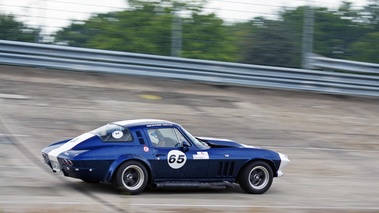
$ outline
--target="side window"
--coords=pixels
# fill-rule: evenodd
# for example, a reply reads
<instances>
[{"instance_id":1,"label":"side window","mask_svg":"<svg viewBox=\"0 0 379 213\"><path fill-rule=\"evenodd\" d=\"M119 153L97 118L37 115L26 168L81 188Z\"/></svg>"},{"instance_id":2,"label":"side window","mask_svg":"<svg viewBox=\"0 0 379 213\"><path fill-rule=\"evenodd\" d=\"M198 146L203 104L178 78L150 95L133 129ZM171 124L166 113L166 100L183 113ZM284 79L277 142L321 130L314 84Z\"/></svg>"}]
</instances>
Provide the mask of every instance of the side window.
<instances>
[{"instance_id":1,"label":"side window","mask_svg":"<svg viewBox=\"0 0 379 213\"><path fill-rule=\"evenodd\" d=\"M129 130L127 129L120 130L122 129L118 130L116 130L111 133L110 134L107 138L104 139L105 142L129 142L133 141L133 138Z\"/></svg>"},{"instance_id":2,"label":"side window","mask_svg":"<svg viewBox=\"0 0 379 213\"><path fill-rule=\"evenodd\" d=\"M175 128L151 128L153 129L148 129L148 134L153 146L160 147L175 147L180 146L182 142L186 140L180 132Z\"/></svg>"},{"instance_id":3,"label":"side window","mask_svg":"<svg viewBox=\"0 0 379 213\"><path fill-rule=\"evenodd\" d=\"M148 135L150 140L152 144L152 146L160 146L162 144L162 140L160 141L161 136L157 136L160 134L158 129L148 129Z\"/></svg>"},{"instance_id":4,"label":"side window","mask_svg":"<svg viewBox=\"0 0 379 213\"><path fill-rule=\"evenodd\" d=\"M129 142L133 141L133 138L130 131L128 129L118 125L112 124L108 124L106 125L101 127L92 131L92 132L100 137L102 141L107 142Z\"/></svg>"}]
</instances>

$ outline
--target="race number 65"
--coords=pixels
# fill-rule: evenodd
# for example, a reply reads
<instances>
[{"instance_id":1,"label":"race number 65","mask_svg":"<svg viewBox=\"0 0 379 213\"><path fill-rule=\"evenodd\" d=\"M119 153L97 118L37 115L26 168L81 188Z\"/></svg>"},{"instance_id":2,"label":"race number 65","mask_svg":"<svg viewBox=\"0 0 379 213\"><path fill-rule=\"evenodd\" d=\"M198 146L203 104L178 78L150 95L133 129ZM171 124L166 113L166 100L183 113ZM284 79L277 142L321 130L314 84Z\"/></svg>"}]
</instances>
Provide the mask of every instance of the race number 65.
<instances>
[{"instance_id":1,"label":"race number 65","mask_svg":"<svg viewBox=\"0 0 379 213\"><path fill-rule=\"evenodd\" d=\"M170 167L174 169L178 169L182 167L186 162L186 155L182 152L178 150L172 150L168 153L168 156L167 160Z\"/></svg>"}]
</instances>

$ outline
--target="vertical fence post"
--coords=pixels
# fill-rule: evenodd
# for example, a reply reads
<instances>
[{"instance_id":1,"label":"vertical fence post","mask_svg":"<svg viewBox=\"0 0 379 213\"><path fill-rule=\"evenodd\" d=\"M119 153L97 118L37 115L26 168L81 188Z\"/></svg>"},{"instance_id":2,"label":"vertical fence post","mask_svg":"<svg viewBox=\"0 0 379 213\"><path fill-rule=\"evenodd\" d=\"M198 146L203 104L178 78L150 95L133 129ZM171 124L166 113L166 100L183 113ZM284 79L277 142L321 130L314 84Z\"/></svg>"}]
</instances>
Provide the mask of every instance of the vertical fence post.
<instances>
[{"instance_id":1,"label":"vertical fence post","mask_svg":"<svg viewBox=\"0 0 379 213\"><path fill-rule=\"evenodd\" d=\"M171 36L172 34L171 43L171 56L175 57L179 57L181 56L182 42L182 20L178 13L178 7L177 7L174 2L173 10L172 27L172 31Z\"/></svg>"},{"instance_id":2,"label":"vertical fence post","mask_svg":"<svg viewBox=\"0 0 379 213\"><path fill-rule=\"evenodd\" d=\"M313 47L314 19L314 10L307 0L307 3L304 9L303 33L302 42L302 68L307 69L311 69L313 68L310 55L311 55L313 51Z\"/></svg>"}]
</instances>

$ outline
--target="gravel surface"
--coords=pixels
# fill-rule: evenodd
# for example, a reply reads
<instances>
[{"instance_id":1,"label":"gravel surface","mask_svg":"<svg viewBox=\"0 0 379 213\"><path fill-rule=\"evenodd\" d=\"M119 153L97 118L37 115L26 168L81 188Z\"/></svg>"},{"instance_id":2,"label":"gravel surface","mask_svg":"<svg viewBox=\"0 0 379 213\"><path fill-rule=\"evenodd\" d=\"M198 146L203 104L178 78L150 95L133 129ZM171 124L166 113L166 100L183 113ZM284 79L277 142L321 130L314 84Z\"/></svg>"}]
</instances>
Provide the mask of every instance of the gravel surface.
<instances>
[{"instance_id":1,"label":"gravel surface","mask_svg":"<svg viewBox=\"0 0 379 213\"><path fill-rule=\"evenodd\" d=\"M60 71L8 66L0 66L0 212L185 212L375 212L379 212L379 173L378 164L379 144L379 99L328 95L287 91L202 84L191 82L149 78ZM270 190L262 195L246 195L237 185L233 188L218 190L185 191L148 190L138 196L120 195L108 184L89 184L54 173L43 163L40 152L42 148L53 142L73 137L109 122L136 118L153 118L170 120L181 124L195 135L227 138L243 143L275 150L288 155L291 161L286 169L284 177L276 178Z\"/></svg>"}]
</instances>

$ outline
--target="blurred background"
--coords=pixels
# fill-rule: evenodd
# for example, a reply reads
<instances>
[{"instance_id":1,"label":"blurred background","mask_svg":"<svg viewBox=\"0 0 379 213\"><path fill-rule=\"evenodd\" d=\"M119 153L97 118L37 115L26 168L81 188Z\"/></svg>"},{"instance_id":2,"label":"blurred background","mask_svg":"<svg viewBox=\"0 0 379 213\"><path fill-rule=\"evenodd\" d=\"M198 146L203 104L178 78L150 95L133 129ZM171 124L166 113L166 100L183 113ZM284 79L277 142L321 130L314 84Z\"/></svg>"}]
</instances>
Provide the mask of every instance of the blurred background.
<instances>
[{"instance_id":1,"label":"blurred background","mask_svg":"<svg viewBox=\"0 0 379 213\"><path fill-rule=\"evenodd\" d=\"M379 0L359 0L352 2L336 0L253 0L112 0L102 1L80 0L0 0L0 39L100 49L178 57L274 66L283 67L307 68L304 58L307 53L313 53L332 58L366 62L378 63L379 46Z\"/></svg>"},{"instance_id":2,"label":"blurred background","mask_svg":"<svg viewBox=\"0 0 379 213\"><path fill-rule=\"evenodd\" d=\"M0 212L130 212L282 212L286 213L347 212L379 212L379 171L377 167L379 148L379 64L379 48L379 0L355 0L350 2L337 0L96 0L0 0ZM120 195L108 184L88 184L55 174L42 162L41 149L54 142L74 137L109 122L137 118L153 118L170 120L181 124L194 135L227 138L246 144L275 150L288 155L292 161L285 171L285 177L276 179L274 185L266 195L254 196L244 193L238 188L196 192L180 191L176 193L148 191L142 196ZM308 67L307 59L312 52L339 63L321 67Z\"/></svg>"}]
</instances>

